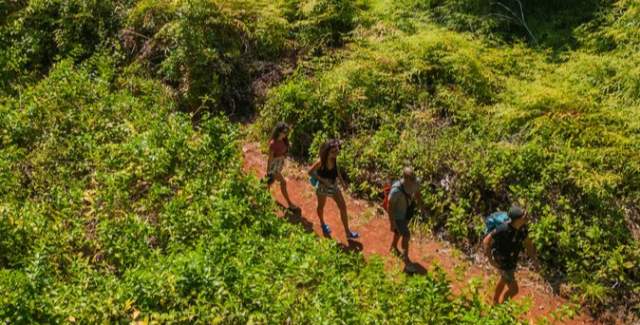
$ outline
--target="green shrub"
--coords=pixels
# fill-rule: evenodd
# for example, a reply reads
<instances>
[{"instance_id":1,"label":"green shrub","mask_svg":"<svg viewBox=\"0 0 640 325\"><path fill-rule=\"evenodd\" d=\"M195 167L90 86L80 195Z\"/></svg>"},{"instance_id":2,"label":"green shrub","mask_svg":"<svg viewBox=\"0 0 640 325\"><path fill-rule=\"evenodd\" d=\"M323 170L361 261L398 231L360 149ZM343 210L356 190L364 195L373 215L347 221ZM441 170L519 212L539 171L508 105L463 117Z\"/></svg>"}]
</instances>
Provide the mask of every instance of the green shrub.
<instances>
[{"instance_id":1,"label":"green shrub","mask_svg":"<svg viewBox=\"0 0 640 325\"><path fill-rule=\"evenodd\" d=\"M620 266L636 267L640 262L632 250L638 248L637 234L633 235L634 205L639 196L639 167L634 157L639 154L636 55L622 50L609 55L579 51L567 53L562 60L548 62L546 52L533 51L521 45L492 45L434 27L414 17L416 29L389 35L376 44L377 35L362 33L364 38L329 66L322 62L294 76L270 92L262 112L259 127L265 134L278 120L292 124L292 152L304 158L315 158L315 150L308 151L320 138L337 137L347 140L339 160L351 180L351 189L369 198L379 200L383 182L398 177L402 166L412 164L423 179L423 194L431 210L425 221L464 248L473 249L481 237L481 218L498 209L506 209L512 201L523 201L535 219L532 232L547 270L573 284L577 295L585 294L585 303L595 309L631 298L640 280L636 271ZM598 290L614 286L621 290Z\"/></svg>"},{"instance_id":2,"label":"green shrub","mask_svg":"<svg viewBox=\"0 0 640 325\"><path fill-rule=\"evenodd\" d=\"M130 1L70 1L49 0L45 1L10 1L0 5L0 13L4 9L7 15L1 15L0 26L0 90L19 86L20 82L37 80L40 75L46 73L53 63L62 58L71 57L78 61L87 58L100 48L108 45L116 34L125 9Z\"/></svg>"},{"instance_id":3,"label":"green shrub","mask_svg":"<svg viewBox=\"0 0 640 325\"><path fill-rule=\"evenodd\" d=\"M515 324L523 310L513 305L492 310L477 298L453 297L442 271L422 277L393 279L385 273L381 259L366 263L362 255L343 252L335 241L324 241L277 217L271 197L262 184L242 172L237 129L226 118L204 115L195 126L187 114L178 111L169 91L157 81L142 79L137 71L119 70L110 55L96 55L80 65L65 59L53 66L48 77L25 89L21 96L4 98L0 107L0 126L2 130L2 170L0 186L0 248L3 252L0 267L0 320L11 323L48 322L201 322L244 323L252 322L337 323L385 322L476 323Z\"/></svg>"},{"instance_id":4,"label":"green shrub","mask_svg":"<svg viewBox=\"0 0 640 325\"><path fill-rule=\"evenodd\" d=\"M288 21L292 24L293 31L296 35L296 39L300 41L304 47L318 48L324 45L331 46L337 46L342 45L348 33L355 28L358 5L357 1L337 0L281 0L284 14Z\"/></svg>"}]
</instances>

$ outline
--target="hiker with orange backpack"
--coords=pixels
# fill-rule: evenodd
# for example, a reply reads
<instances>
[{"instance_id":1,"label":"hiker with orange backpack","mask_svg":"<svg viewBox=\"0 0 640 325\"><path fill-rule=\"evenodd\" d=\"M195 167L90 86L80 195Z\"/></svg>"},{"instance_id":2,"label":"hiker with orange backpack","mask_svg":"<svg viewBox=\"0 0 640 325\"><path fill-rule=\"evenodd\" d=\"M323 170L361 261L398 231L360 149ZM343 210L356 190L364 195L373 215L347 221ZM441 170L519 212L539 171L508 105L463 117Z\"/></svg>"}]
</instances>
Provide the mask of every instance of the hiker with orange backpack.
<instances>
[{"instance_id":1,"label":"hiker with orange backpack","mask_svg":"<svg viewBox=\"0 0 640 325\"><path fill-rule=\"evenodd\" d=\"M358 233L350 230L346 204L345 200L338 185L338 179L344 187L346 184L341 174L337 164L337 158L340 147L340 142L334 139L324 142L320 149L319 158L312 166L309 171L311 185L315 186L317 198L317 212L320 220L323 233L326 236L330 236L331 230L324 220L324 208L327 197L331 197L336 203L339 209L341 218L348 241L359 237Z\"/></svg>"},{"instance_id":2,"label":"hiker with orange backpack","mask_svg":"<svg viewBox=\"0 0 640 325\"><path fill-rule=\"evenodd\" d=\"M269 152L267 166L266 183L269 188L275 181L279 182L281 191L283 196L287 202L288 208L293 210L297 208L291 201L288 195L286 181L282 174L282 171L284 167L285 160L289 147L288 134L289 128L287 124L283 122L278 122L273 130L269 144Z\"/></svg>"},{"instance_id":3,"label":"hiker with orange backpack","mask_svg":"<svg viewBox=\"0 0 640 325\"><path fill-rule=\"evenodd\" d=\"M516 205L512 205L508 213L504 212L497 212L490 215L485 221L485 237L483 241L484 251L491 265L497 269L500 275L500 278L496 286L493 299L493 304L499 304L513 297L518 293L519 289L515 276L515 271L517 264L519 255L522 250L524 244L528 256L533 259L535 269L539 269L539 265L535 248L528 236L528 218L527 214L523 209ZM502 295L506 285L509 289Z\"/></svg>"},{"instance_id":4,"label":"hiker with orange backpack","mask_svg":"<svg viewBox=\"0 0 640 325\"><path fill-rule=\"evenodd\" d=\"M405 270L410 273L414 271L415 267L411 261L409 255L409 247L410 237L409 223L415 213L416 207L420 207L422 211L424 206L421 197L419 189L420 186L412 168L406 166L403 170L402 179L386 186L385 191L385 200L383 205L389 216L391 229L394 234L393 240L391 246L391 252L402 257L405 264ZM396 247L401 237L402 239L402 252Z\"/></svg>"}]
</instances>

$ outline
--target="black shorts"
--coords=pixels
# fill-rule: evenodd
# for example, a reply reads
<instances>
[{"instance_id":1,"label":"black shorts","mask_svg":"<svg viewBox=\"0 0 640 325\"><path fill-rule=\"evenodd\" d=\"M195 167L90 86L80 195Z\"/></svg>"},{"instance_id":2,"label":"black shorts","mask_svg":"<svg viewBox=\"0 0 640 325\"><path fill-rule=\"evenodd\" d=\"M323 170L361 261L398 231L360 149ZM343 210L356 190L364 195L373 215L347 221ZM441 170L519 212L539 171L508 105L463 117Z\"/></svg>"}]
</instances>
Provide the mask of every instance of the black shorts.
<instances>
[{"instance_id":1,"label":"black shorts","mask_svg":"<svg viewBox=\"0 0 640 325\"><path fill-rule=\"evenodd\" d=\"M499 272L502 278L506 283L510 284L515 282L515 269L498 269Z\"/></svg>"},{"instance_id":2,"label":"black shorts","mask_svg":"<svg viewBox=\"0 0 640 325\"><path fill-rule=\"evenodd\" d=\"M404 236L408 236L410 235L409 228L409 220L407 219L394 219L395 223L394 232L399 235Z\"/></svg>"}]
</instances>

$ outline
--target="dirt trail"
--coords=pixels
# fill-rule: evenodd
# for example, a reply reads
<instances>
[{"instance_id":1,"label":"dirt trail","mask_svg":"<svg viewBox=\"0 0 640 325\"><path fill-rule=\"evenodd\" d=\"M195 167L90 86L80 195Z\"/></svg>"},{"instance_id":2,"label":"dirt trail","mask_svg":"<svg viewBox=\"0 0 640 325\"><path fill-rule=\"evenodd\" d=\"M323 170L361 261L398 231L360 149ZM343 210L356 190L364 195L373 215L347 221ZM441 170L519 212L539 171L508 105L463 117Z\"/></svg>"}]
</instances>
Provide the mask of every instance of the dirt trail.
<instances>
[{"instance_id":1,"label":"dirt trail","mask_svg":"<svg viewBox=\"0 0 640 325\"><path fill-rule=\"evenodd\" d=\"M337 206L332 200L328 200L325 209L325 220L332 230L331 237L341 243L345 248L361 251L366 258L375 255L382 256L388 268L401 267L401 260L391 255L389 251L393 235L390 228L388 219L377 206L366 201L355 199L344 193L350 219L350 227L360 233L360 238L353 242L348 242L341 223ZM438 264L447 274L454 293L459 294L469 283L472 278L481 282L480 290L487 302L491 301L492 293L497 277L493 269L484 260L472 263L449 244L424 235L415 234L410 245L410 257L422 273L431 270ZM558 313L558 309L569 302L565 299L554 294L550 286L536 274L520 267L517 272L520 291L515 300L530 299L531 307L526 316L530 322L535 323L545 318L555 324L595 324L599 323L587 315L582 313L570 320L554 321L552 315ZM306 169L288 161L283 173L287 179L288 189L291 199L301 210L299 216L289 216L290 221L302 224L308 231L312 231L323 237L316 211L316 201L315 194L306 175ZM243 146L245 172L255 173L259 178L264 176L266 165L266 157L260 150L257 143L248 143ZM278 184L274 184L271 191L279 203L286 204L280 192Z\"/></svg>"}]
</instances>

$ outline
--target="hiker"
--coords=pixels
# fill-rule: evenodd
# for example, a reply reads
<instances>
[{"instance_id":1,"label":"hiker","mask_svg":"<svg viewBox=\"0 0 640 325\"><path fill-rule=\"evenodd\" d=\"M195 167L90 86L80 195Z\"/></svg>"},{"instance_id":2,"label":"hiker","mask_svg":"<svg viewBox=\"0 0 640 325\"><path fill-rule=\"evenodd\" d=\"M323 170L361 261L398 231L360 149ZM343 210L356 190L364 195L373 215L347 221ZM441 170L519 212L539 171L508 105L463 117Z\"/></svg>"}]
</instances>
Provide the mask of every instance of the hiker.
<instances>
[{"instance_id":1,"label":"hiker","mask_svg":"<svg viewBox=\"0 0 640 325\"><path fill-rule=\"evenodd\" d=\"M287 202L289 209L298 209L291 201L288 195L286 181L282 174L286 156L289 148L288 134L289 128L287 124L283 122L279 122L273 129L269 145L269 153L268 157L266 183L269 188L275 181L279 182L281 191L283 196Z\"/></svg>"},{"instance_id":2,"label":"hiker","mask_svg":"<svg viewBox=\"0 0 640 325\"><path fill-rule=\"evenodd\" d=\"M385 207L389 215L391 229L394 235L390 250L397 255L402 257L406 266L405 270L411 272L414 266L409 257L409 246L410 238L409 223L415 212L416 207L420 207L422 211L424 206L421 197L419 189L419 183L411 167L404 167L403 172L402 179L393 183L388 191L387 203ZM402 252L396 247L401 237L402 239Z\"/></svg>"},{"instance_id":3,"label":"hiker","mask_svg":"<svg viewBox=\"0 0 640 325\"><path fill-rule=\"evenodd\" d=\"M489 261L498 271L500 275L500 279L496 286L493 301L494 304L500 304L516 295L519 291L518 284L515 278L515 272L519 255L522 250L524 244L528 256L533 259L535 269L539 269L539 265L535 249L528 235L528 229L527 225L528 219L527 213L523 209L516 205L512 205L507 214L508 218L489 232L484 238L483 243L485 253ZM504 294L502 294L506 285L508 289ZM495 213L488 217L491 218L499 213Z\"/></svg>"},{"instance_id":4,"label":"hiker","mask_svg":"<svg viewBox=\"0 0 640 325\"><path fill-rule=\"evenodd\" d=\"M359 237L358 233L350 230L346 204L337 182L339 180L346 187L346 183L342 177L336 159L339 153L340 145L338 140L333 139L323 143L320 149L320 156L319 160L315 162L309 170L310 180L312 184L316 189L317 199L317 213L320 220L323 233L326 236L330 236L331 230L324 220L324 208L327 197L331 197L336 203L339 209L342 222L348 240L354 239Z\"/></svg>"}]
</instances>

